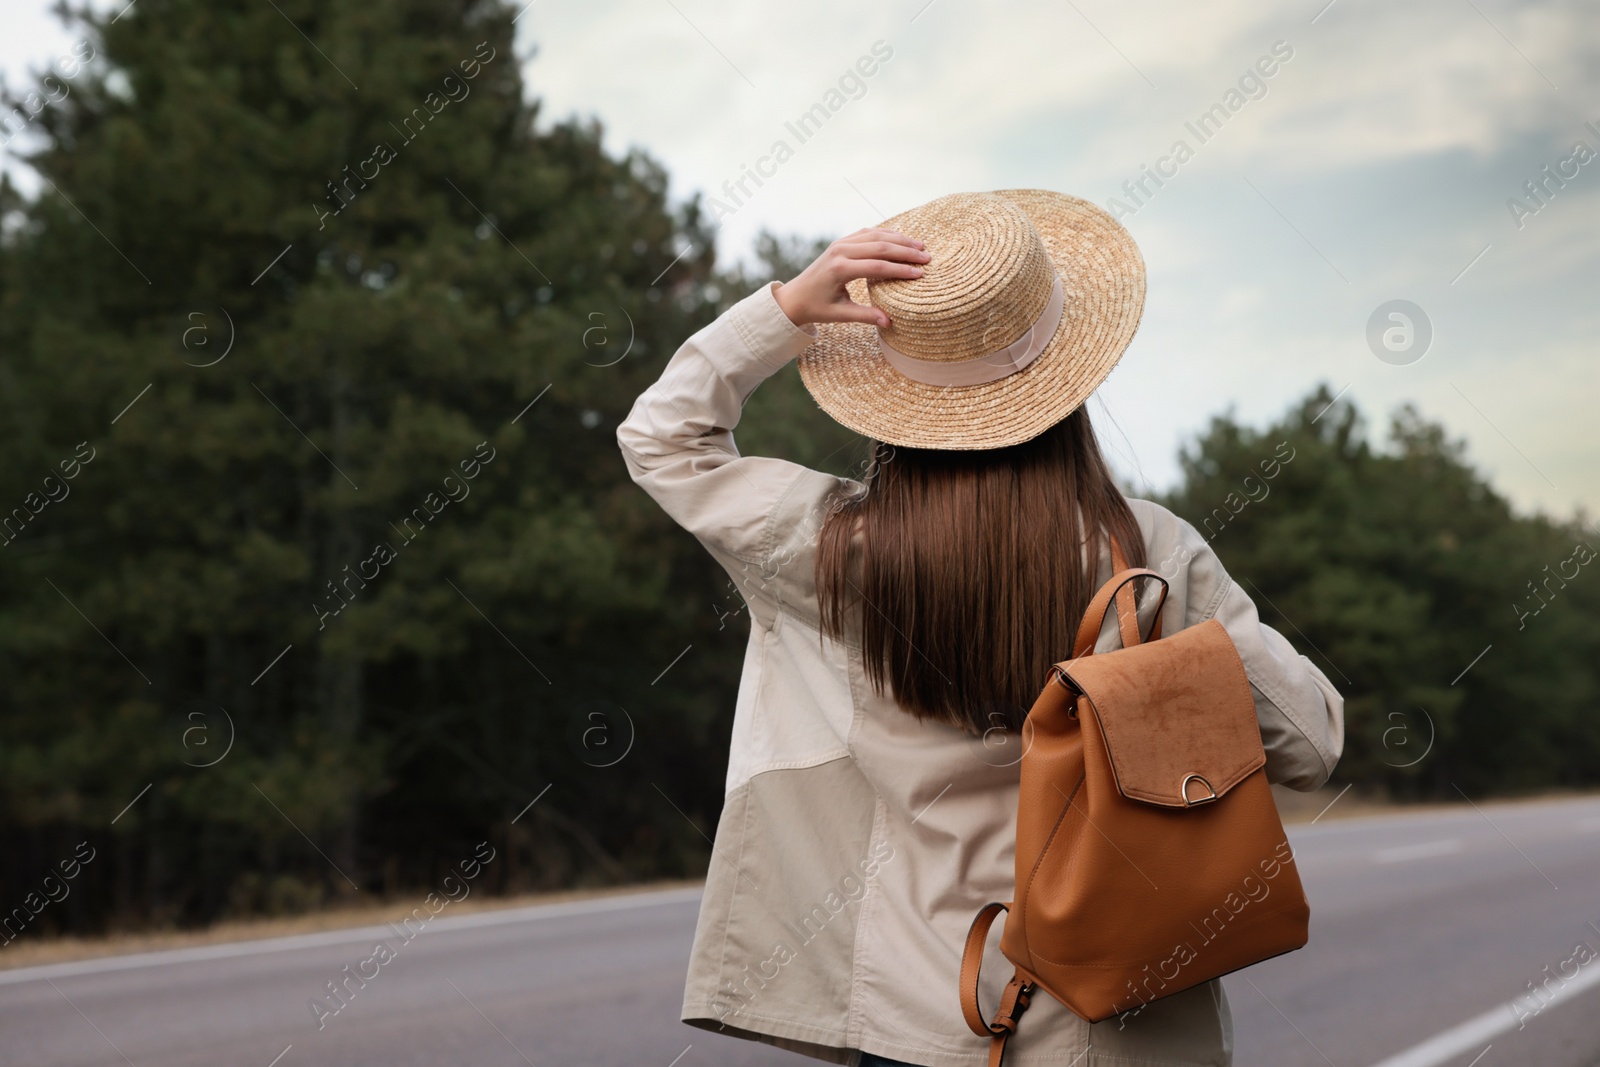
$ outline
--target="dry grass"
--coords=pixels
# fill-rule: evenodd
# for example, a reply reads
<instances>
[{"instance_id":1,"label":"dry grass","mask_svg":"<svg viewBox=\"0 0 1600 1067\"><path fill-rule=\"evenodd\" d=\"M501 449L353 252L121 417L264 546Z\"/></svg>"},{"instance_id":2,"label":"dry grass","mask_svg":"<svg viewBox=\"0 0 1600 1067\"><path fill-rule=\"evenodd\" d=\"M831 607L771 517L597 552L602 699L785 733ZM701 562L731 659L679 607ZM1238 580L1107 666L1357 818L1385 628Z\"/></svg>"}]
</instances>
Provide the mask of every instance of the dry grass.
<instances>
[{"instance_id":1,"label":"dry grass","mask_svg":"<svg viewBox=\"0 0 1600 1067\"><path fill-rule=\"evenodd\" d=\"M1272 789L1281 819L1286 825L1337 820L1374 815L1418 813L1465 808L1467 803L1459 799L1421 803L1398 803L1387 799L1362 794L1353 789L1342 793L1344 786L1327 786L1310 793L1297 792L1275 784ZM1593 791L1552 790L1516 797L1498 797L1481 802L1497 806L1547 802L1596 796Z\"/></svg>"},{"instance_id":2,"label":"dry grass","mask_svg":"<svg viewBox=\"0 0 1600 1067\"><path fill-rule=\"evenodd\" d=\"M1294 791L1282 786L1273 785L1272 792L1282 821L1287 825L1310 822L1315 819L1325 821L1378 814L1402 810L1400 806L1388 801L1363 796L1351 790L1340 797L1343 786L1333 787L1326 786L1310 793Z\"/></svg>"},{"instance_id":3,"label":"dry grass","mask_svg":"<svg viewBox=\"0 0 1600 1067\"><path fill-rule=\"evenodd\" d=\"M366 903L332 908L297 916L225 921L202 930L166 930L118 933L102 937L66 937L32 940L25 937L0 949L0 970L81 959L283 936L398 921L420 903L425 893L418 893L415 899L402 898L382 903ZM492 898L475 894L449 905L447 914L451 916L575 900L591 899L658 889L699 887L700 880L668 881L601 889L579 890Z\"/></svg>"}]
</instances>

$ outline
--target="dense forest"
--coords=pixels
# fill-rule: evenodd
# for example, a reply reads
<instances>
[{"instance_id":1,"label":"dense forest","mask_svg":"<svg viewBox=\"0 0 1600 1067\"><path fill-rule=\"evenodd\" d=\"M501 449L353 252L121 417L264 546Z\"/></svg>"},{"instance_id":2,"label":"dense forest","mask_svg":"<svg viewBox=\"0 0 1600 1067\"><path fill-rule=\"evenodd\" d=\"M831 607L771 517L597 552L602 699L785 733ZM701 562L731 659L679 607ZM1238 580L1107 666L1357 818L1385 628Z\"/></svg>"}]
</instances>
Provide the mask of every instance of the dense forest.
<instances>
[{"instance_id":1,"label":"dense forest","mask_svg":"<svg viewBox=\"0 0 1600 1067\"><path fill-rule=\"evenodd\" d=\"M6 108L0 134L44 179L35 199L0 181L0 590L0 909L4 938L285 912L426 888L468 857L489 855L476 884L495 893L697 875L707 864L747 623L725 574L626 477L615 428L681 340L768 277L790 277L818 243L765 235L753 274L716 264L711 223L697 198L669 204L665 170L642 152L608 156L595 121L544 123L512 42L514 9L490 0L286 0L260 5L144 0L122 18L66 11L79 41ZM1356 408L1319 390L1265 429L1220 417L1182 453L1183 482L1163 501L1202 530L1264 613L1348 694L1349 744L1335 781L1402 798L1446 798L1597 784L1600 584L1588 574L1597 533L1587 523L1517 515L1440 428L1408 408L1376 446ZM864 460L864 442L821 415L790 365L749 402L739 445L843 473Z\"/></svg>"}]
</instances>

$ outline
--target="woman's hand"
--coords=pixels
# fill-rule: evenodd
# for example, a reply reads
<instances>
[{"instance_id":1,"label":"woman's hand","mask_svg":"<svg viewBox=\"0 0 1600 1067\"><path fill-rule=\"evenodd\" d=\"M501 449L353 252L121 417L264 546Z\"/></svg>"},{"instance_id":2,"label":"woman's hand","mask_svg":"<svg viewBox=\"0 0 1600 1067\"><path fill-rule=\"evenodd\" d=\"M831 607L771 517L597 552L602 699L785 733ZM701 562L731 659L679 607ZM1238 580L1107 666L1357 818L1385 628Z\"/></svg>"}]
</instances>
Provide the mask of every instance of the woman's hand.
<instances>
[{"instance_id":1,"label":"woman's hand","mask_svg":"<svg viewBox=\"0 0 1600 1067\"><path fill-rule=\"evenodd\" d=\"M800 327L813 322L868 322L883 328L890 326L890 318L881 309L853 302L846 289L846 283L854 279L912 279L922 276L922 265L932 258L924 249L924 242L885 228L865 228L832 243L819 257L790 282L780 284L774 292L775 299L790 320Z\"/></svg>"}]
</instances>

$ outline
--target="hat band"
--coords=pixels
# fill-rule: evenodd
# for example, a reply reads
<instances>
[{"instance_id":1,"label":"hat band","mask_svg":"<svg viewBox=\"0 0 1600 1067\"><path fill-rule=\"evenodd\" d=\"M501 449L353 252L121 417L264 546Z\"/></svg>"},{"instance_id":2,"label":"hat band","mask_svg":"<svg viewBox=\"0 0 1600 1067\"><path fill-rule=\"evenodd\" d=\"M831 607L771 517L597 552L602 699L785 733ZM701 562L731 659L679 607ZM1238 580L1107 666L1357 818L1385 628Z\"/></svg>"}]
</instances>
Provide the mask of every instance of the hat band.
<instances>
[{"instance_id":1,"label":"hat band","mask_svg":"<svg viewBox=\"0 0 1600 1067\"><path fill-rule=\"evenodd\" d=\"M1024 334L1008 346L975 358L958 361L931 361L911 356L895 349L884 339L881 329L877 331L879 348L886 361L904 376L925 384L940 386L971 386L996 381L1026 367L1043 352L1054 335L1064 313L1064 287L1058 273L1053 283L1051 296L1044 310Z\"/></svg>"}]
</instances>

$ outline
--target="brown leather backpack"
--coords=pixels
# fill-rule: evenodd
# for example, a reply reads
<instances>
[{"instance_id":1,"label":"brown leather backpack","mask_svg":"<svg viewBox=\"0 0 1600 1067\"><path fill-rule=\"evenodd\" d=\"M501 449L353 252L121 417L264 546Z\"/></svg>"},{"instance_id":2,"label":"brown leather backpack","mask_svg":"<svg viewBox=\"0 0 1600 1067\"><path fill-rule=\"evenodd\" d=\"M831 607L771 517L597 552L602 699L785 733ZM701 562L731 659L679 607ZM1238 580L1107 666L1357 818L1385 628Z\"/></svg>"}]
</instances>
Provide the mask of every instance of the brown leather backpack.
<instances>
[{"instance_id":1,"label":"brown leather backpack","mask_svg":"<svg viewBox=\"0 0 1600 1067\"><path fill-rule=\"evenodd\" d=\"M1114 576L1093 597L1078 632L1072 658L1054 665L1023 726L1013 903L989 903L974 920L963 953L960 996L964 1017L975 1034L992 1037L989 1065L997 1067L1035 988L1042 988L1086 1021L1099 1021L1307 944L1309 908L1265 774L1265 760L1249 681L1232 640L1215 618L1160 638L1160 613L1168 584L1152 569L1130 569L1113 541ZM1001 911L1010 911L999 946L1015 969L992 1021L984 1021L977 999L979 970L989 928ZM1132 583L1142 576L1161 582L1161 594L1149 639L1141 640ZM1097 655L1092 651L1114 598L1123 648Z\"/></svg>"}]
</instances>

